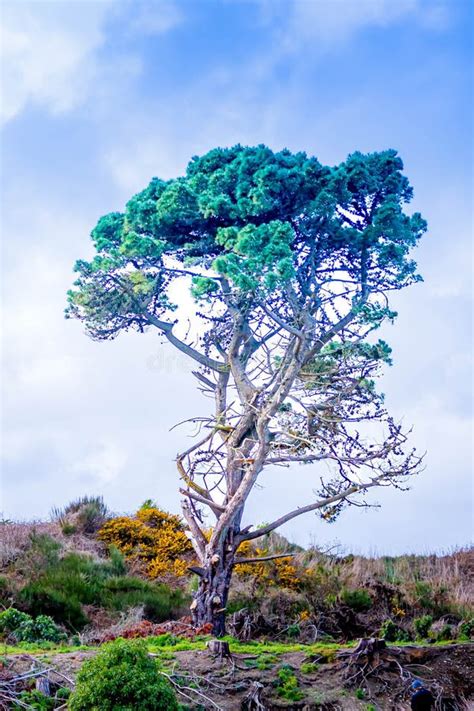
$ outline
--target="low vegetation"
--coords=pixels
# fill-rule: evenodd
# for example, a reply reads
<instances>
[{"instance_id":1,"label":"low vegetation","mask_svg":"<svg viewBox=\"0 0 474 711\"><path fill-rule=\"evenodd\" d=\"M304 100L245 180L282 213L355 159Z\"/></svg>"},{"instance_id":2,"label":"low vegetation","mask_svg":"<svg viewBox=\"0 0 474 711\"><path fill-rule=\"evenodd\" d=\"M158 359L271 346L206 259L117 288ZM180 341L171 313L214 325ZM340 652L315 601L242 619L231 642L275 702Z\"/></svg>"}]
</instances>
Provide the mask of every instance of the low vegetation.
<instances>
[{"instance_id":1,"label":"low vegetation","mask_svg":"<svg viewBox=\"0 0 474 711\"><path fill-rule=\"evenodd\" d=\"M85 662L78 674L76 688L70 699L68 707L73 711L116 711L120 709L140 709L144 711L179 711L175 693L166 679L159 673L156 661L149 656L144 642L137 640L132 641L116 640L105 645L95 657Z\"/></svg>"}]
</instances>

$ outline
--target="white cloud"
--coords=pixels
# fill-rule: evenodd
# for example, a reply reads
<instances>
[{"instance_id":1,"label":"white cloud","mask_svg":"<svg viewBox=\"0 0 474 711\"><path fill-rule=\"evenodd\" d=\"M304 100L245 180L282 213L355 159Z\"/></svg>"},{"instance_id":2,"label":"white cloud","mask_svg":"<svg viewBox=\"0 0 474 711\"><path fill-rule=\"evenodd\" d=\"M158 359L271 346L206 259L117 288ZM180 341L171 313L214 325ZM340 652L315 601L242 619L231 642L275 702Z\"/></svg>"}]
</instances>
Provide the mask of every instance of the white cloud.
<instances>
[{"instance_id":1,"label":"white cloud","mask_svg":"<svg viewBox=\"0 0 474 711\"><path fill-rule=\"evenodd\" d=\"M292 0L286 3L279 3L274 0L260 0L261 15L264 23L274 24L279 35L275 55L298 50L309 45L316 50L326 50L341 44L364 29L372 27L384 28L403 20L408 20L430 30L442 30L449 24L450 16L447 4L444 0L428 3L423 0L340 0Z\"/></svg>"},{"instance_id":2,"label":"white cloud","mask_svg":"<svg viewBox=\"0 0 474 711\"><path fill-rule=\"evenodd\" d=\"M94 54L104 41L102 25L110 3L106 0L100 3L5 3L3 10L2 47L2 120L8 121L20 113L30 101L45 106L53 113L67 111L81 104L87 94L90 83L94 80L97 70Z\"/></svg>"},{"instance_id":3,"label":"white cloud","mask_svg":"<svg viewBox=\"0 0 474 711\"><path fill-rule=\"evenodd\" d=\"M179 25L183 19L183 14L181 9L173 2L166 0L162 0L158 2L149 0L138 5L134 4L135 11L131 19L128 30L132 33L138 33L142 35L159 35L165 33Z\"/></svg>"},{"instance_id":4,"label":"white cloud","mask_svg":"<svg viewBox=\"0 0 474 711\"><path fill-rule=\"evenodd\" d=\"M67 112L81 105L95 93L108 92L108 83L122 82L130 73L136 74L140 67L134 57L127 57L127 67L122 60L126 53L123 48L119 57L100 55L108 40L106 22L118 18L128 30L122 30L123 36L164 34L181 22L182 16L174 3L167 0L154 2L116 3L111 0L96 2L10 2L3 3L1 35L2 88L1 121L6 122L16 117L31 103L45 108L53 114Z\"/></svg>"},{"instance_id":5,"label":"white cloud","mask_svg":"<svg viewBox=\"0 0 474 711\"><path fill-rule=\"evenodd\" d=\"M399 0L395 3L391 0L336 0L311 2L306 0L296 0L288 37L289 42L312 38L337 43L365 27L372 26L386 26L414 12L418 4L417 0Z\"/></svg>"}]
</instances>

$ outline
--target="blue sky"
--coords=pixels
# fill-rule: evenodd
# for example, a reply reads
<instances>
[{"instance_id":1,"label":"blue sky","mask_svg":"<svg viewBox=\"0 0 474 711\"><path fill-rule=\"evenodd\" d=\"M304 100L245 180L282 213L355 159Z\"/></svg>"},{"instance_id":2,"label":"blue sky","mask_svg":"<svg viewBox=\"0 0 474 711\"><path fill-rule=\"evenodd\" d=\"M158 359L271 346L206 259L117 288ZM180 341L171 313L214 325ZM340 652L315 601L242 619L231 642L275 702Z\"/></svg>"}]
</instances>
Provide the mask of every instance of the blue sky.
<instances>
[{"instance_id":1,"label":"blue sky","mask_svg":"<svg viewBox=\"0 0 474 711\"><path fill-rule=\"evenodd\" d=\"M125 201L154 175L166 178L180 175L190 157L218 145L265 143L276 149L305 150L327 164L336 164L354 150L371 151L393 147L400 151L415 192L414 206L429 221L429 230L416 254L425 281L393 299L400 319L383 334L393 346L395 362L382 383L393 414L413 426L413 442L426 453L426 468L408 493L384 491L373 498L382 504L381 510L351 510L329 527L310 515L289 523L285 531L294 541L326 544L337 540L350 550L388 552L439 550L467 543L472 536L472 3L461 0L198 0L17 2L2 4L2 102L3 364L2 511L10 518L34 518L82 493L101 493L115 511L129 510L149 496L175 512L179 506L173 458L183 445L183 432L168 428L190 414L199 414L202 404L185 361L150 335L129 334L112 343L91 343L81 331L80 324L63 321L65 291L71 286L73 261L91 254L88 235L101 213L122 209ZM249 520L274 519L289 504L303 504L312 494L306 468L289 472L269 472L249 503Z\"/></svg>"}]
</instances>

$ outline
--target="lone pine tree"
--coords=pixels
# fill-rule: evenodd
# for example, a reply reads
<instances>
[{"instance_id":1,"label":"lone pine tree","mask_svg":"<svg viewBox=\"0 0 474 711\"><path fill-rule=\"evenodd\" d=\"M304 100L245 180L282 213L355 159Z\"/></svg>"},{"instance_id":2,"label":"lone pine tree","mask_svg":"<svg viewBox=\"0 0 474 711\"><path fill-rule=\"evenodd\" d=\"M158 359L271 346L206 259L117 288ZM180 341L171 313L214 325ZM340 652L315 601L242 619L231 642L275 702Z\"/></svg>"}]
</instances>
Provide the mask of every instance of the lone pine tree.
<instances>
[{"instance_id":1,"label":"lone pine tree","mask_svg":"<svg viewBox=\"0 0 474 711\"><path fill-rule=\"evenodd\" d=\"M327 167L303 153L274 152L264 145L216 150L191 160L183 177L169 180L154 179L127 203L124 213L114 212L101 217L91 234L96 253L92 260L76 262L77 281L68 295L67 317L82 320L88 335L97 340L114 339L122 330L154 331L192 360L200 389L214 401L212 416L200 418L200 437L176 459L184 516L199 563L199 584L192 606L195 623L212 622L216 636L224 634L226 605L233 567L242 561L236 549L244 542L256 539L310 510L332 521L346 505L366 505L365 493L374 486L402 486L420 467L420 458L407 445L407 435L388 413L374 383L382 365L390 362L390 346L372 335L384 322L396 318L389 304L389 294L421 279L409 254L427 227L421 215L403 212L413 193L396 150L368 154L354 153L337 167ZM241 526L245 504L262 471L270 466L306 465L311 496L304 504L261 527ZM183 329L171 286L178 280L190 290L196 304L190 330ZM214 518L210 532L205 529L204 511Z\"/></svg>"}]
</instances>

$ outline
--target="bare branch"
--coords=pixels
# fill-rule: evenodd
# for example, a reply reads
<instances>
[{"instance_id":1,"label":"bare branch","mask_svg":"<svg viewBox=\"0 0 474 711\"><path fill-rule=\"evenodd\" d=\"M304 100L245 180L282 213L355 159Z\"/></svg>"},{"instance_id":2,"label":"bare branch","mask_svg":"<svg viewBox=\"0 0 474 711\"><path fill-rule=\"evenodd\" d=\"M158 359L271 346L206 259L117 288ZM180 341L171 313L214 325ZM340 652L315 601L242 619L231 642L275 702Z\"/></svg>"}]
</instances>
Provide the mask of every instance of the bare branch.
<instances>
[{"instance_id":1,"label":"bare branch","mask_svg":"<svg viewBox=\"0 0 474 711\"><path fill-rule=\"evenodd\" d=\"M294 553L284 553L280 554L275 554L271 555L252 558L235 558L233 564L234 565L260 563L260 562L269 561L276 559L289 558L294 557Z\"/></svg>"},{"instance_id":2,"label":"bare branch","mask_svg":"<svg viewBox=\"0 0 474 711\"><path fill-rule=\"evenodd\" d=\"M277 519L271 523L262 527L255 531L247 533L241 534L239 538L241 541L248 540L253 540L267 534L291 520L303 514L325 507L342 500L355 493L367 490L373 487L380 486L384 480L386 481L389 477L384 473L367 483L361 484L353 484L334 496L328 497L322 500L294 510Z\"/></svg>"}]
</instances>

